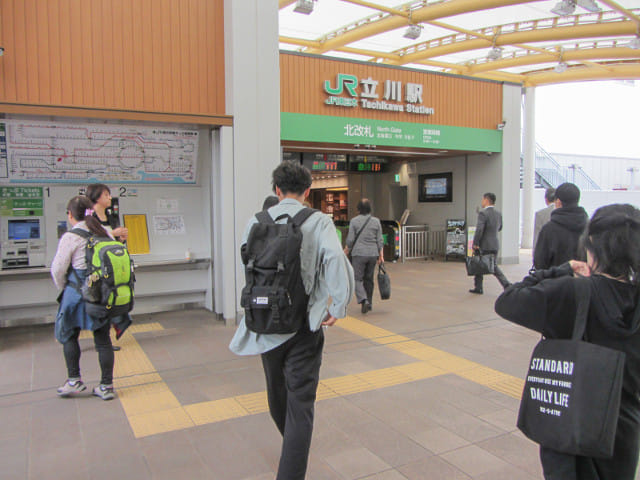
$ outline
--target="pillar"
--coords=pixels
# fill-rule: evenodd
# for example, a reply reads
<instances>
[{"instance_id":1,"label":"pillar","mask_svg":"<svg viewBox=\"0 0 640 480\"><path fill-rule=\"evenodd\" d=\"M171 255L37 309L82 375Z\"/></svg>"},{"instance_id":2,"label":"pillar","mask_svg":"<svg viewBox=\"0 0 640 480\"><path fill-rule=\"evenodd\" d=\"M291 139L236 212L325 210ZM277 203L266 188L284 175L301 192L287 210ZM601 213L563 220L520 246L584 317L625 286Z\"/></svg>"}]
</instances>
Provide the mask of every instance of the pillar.
<instances>
[{"instance_id":1,"label":"pillar","mask_svg":"<svg viewBox=\"0 0 640 480\"><path fill-rule=\"evenodd\" d=\"M278 2L259 0L224 0L225 30L225 99L227 115L233 115L233 129L229 132L223 133L222 144L226 152L232 151L232 167L221 172L220 182L232 197L223 199L232 210L233 224L224 223L224 229L215 232L215 236L223 236L221 270L228 272L231 264L236 273L221 279L232 287L235 282L235 311L240 313L240 292L244 284L244 270L239 258L239 249L247 221L261 208L264 198L271 193L271 173L280 161L280 93L278 19ZM230 322L231 307L225 303L224 310L225 321ZM226 292L224 301L229 303L231 294Z\"/></svg>"},{"instance_id":2,"label":"pillar","mask_svg":"<svg viewBox=\"0 0 640 480\"><path fill-rule=\"evenodd\" d=\"M521 245L522 248L532 248L533 236L534 210L535 162L535 152L536 148L535 135L535 91L534 87L526 87L525 92L524 133L523 186L522 221L523 229Z\"/></svg>"}]
</instances>

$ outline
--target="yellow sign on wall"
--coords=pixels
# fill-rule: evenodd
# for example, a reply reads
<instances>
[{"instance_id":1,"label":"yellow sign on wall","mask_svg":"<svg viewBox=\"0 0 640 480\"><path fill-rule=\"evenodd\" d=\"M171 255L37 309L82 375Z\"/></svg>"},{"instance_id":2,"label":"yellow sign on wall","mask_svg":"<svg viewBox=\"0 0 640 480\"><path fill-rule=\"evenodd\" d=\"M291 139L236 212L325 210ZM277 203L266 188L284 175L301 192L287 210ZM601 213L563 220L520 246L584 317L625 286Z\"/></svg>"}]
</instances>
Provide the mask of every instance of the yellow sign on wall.
<instances>
[{"instance_id":1,"label":"yellow sign on wall","mask_svg":"<svg viewBox=\"0 0 640 480\"><path fill-rule=\"evenodd\" d=\"M128 230L127 247L130 254L149 254L150 252L149 239L146 215L142 214L125 214L123 217L125 226Z\"/></svg>"}]
</instances>

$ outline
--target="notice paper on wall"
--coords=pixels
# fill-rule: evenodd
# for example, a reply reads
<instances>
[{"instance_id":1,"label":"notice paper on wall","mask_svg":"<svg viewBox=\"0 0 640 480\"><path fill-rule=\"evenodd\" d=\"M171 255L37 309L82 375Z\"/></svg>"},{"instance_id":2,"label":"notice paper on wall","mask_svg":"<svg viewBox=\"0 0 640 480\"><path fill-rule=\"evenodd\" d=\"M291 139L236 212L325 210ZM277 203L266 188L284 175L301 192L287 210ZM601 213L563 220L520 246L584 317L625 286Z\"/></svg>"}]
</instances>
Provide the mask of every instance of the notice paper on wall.
<instances>
[{"instance_id":1,"label":"notice paper on wall","mask_svg":"<svg viewBox=\"0 0 640 480\"><path fill-rule=\"evenodd\" d=\"M124 221L124 225L128 230L127 247L130 254L149 254L150 252L149 239L146 214L124 214L123 217Z\"/></svg>"},{"instance_id":2,"label":"notice paper on wall","mask_svg":"<svg viewBox=\"0 0 640 480\"><path fill-rule=\"evenodd\" d=\"M157 235L181 235L186 234L186 230L183 215L156 215L153 217L154 233Z\"/></svg>"},{"instance_id":3,"label":"notice paper on wall","mask_svg":"<svg viewBox=\"0 0 640 480\"><path fill-rule=\"evenodd\" d=\"M157 213L178 213L179 209L179 199L173 199L157 198Z\"/></svg>"}]
</instances>

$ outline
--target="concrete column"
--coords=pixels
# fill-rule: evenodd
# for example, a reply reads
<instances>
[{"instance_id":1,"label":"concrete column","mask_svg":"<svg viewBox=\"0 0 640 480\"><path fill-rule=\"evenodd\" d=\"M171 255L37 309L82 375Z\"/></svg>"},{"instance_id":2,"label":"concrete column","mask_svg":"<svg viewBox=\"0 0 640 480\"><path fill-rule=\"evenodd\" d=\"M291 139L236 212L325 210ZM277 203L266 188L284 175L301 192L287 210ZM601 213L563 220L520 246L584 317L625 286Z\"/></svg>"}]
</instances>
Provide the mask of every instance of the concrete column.
<instances>
[{"instance_id":1,"label":"concrete column","mask_svg":"<svg viewBox=\"0 0 640 480\"><path fill-rule=\"evenodd\" d=\"M224 0L225 26L225 86L227 115L233 115L233 172L227 172L222 181L233 185L233 211L234 223L232 227L216 233L233 239L224 252L235 259L236 276L223 279L230 284L235 277L236 293L236 311L240 310L240 291L244 283L243 268L237 254L246 224L252 215L260 209L264 199L271 191L271 173L280 161L280 87L278 33L278 3L261 0Z\"/></svg>"},{"instance_id":2,"label":"concrete column","mask_svg":"<svg viewBox=\"0 0 640 480\"><path fill-rule=\"evenodd\" d=\"M521 87L512 85L503 85L503 119L505 123L503 127L503 148L500 168L501 174L501 202L503 221L503 230L501 234L501 246L500 255L502 263L519 263L519 228L520 196L519 181L520 177L521 131Z\"/></svg>"},{"instance_id":3,"label":"concrete column","mask_svg":"<svg viewBox=\"0 0 640 480\"><path fill-rule=\"evenodd\" d=\"M215 308L215 312L223 317L227 325L234 325L236 318L236 265L238 261L238 250L233 233L235 228L234 158L233 141L233 129L229 127L223 127L212 132L213 168L212 178L213 194L212 250Z\"/></svg>"},{"instance_id":4,"label":"concrete column","mask_svg":"<svg viewBox=\"0 0 640 480\"><path fill-rule=\"evenodd\" d=\"M523 231L521 244L522 248L532 248L533 236L534 206L535 166L535 87L526 87L525 92L524 133L524 144L523 197L522 219Z\"/></svg>"}]
</instances>

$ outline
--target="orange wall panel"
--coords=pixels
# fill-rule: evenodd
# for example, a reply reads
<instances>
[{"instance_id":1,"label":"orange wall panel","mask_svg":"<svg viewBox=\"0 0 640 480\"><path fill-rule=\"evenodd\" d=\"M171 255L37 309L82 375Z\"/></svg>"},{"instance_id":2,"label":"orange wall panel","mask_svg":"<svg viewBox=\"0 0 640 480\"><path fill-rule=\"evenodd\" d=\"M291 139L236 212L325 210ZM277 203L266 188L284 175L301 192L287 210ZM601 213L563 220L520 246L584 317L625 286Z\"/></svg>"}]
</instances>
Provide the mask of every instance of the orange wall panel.
<instances>
[{"instance_id":1,"label":"orange wall panel","mask_svg":"<svg viewBox=\"0 0 640 480\"><path fill-rule=\"evenodd\" d=\"M281 112L361 118L489 129L495 129L497 125L502 122L502 87L500 83L475 80L466 78L377 65L351 62L314 56L280 53L281 79ZM423 106L434 108L434 114L427 115L349 107L325 105L325 101L329 95L325 92L323 86L326 79L335 87L338 73L356 75L359 81L370 77L379 82L377 86L378 100L382 100L385 80L398 81L402 82L404 96L404 87L408 82L423 85ZM358 93L362 93L362 85L358 84ZM407 103L403 101L387 103ZM343 94L345 98L350 96Z\"/></svg>"},{"instance_id":2,"label":"orange wall panel","mask_svg":"<svg viewBox=\"0 0 640 480\"><path fill-rule=\"evenodd\" d=\"M206 115L225 115L223 0L0 0L0 46L5 47L5 55L0 58L0 102L47 106L63 106Z\"/></svg>"}]
</instances>

